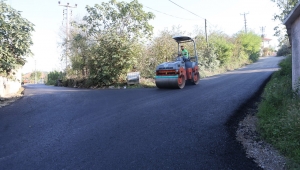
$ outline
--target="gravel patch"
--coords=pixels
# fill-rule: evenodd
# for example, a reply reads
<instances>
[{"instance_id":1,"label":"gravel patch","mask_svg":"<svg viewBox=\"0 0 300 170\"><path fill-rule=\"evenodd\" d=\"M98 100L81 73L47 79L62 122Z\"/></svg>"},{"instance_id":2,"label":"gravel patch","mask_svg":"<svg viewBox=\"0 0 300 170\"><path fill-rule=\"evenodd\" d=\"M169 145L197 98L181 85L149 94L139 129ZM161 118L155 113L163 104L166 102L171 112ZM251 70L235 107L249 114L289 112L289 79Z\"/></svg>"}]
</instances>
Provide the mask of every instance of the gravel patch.
<instances>
[{"instance_id":1,"label":"gravel patch","mask_svg":"<svg viewBox=\"0 0 300 170\"><path fill-rule=\"evenodd\" d=\"M276 149L269 144L264 141L260 139L259 135L256 130L258 119L255 115L257 113L257 109L249 109L248 112L247 116L240 122L239 123L238 128L236 134L236 138L243 146L246 151L247 157L249 158L253 158L256 163L262 168L266 170L285 170L286 168L287 159L281 155L280 154Z\"/></svg>"}]
</instances>

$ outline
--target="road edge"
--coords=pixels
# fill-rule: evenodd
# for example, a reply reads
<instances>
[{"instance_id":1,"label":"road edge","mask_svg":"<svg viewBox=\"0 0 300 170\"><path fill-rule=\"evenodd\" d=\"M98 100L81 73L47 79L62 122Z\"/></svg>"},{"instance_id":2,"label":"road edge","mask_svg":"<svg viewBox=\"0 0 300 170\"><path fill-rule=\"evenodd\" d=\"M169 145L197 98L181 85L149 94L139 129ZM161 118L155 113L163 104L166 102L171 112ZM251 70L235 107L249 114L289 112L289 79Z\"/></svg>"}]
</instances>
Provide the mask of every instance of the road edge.
<instances>
[{"instance_id":1,"label":"road edge","mask_svg":"<svg viewBox=\"0 0 300 170\"><path fill-rule=\"evenodd\" d=\"M25 88L22 86L21 86L18 92L14 94L12 94L8 96L4 97L0 97L0 110L3 107L10 105L9 104L14 102L19 99L23 97L25 92Z\"/></svg>"},{"instance_id":2,"label":"road edge","mask_svg":"<svg viewBox=\"0 0 300 170\"><path fill-rule=\"evenodd\" d=\"M262 99L261 95L262 95L265 87L271 78L274 73L272 73L260 86L258 90L235 111L235 112L226 122L227 129L231 137L235 139L239 144L240 148L244 151L247 157L255 162L260 168L267 169L272 169L276 168L285 169L286 161L287 161L284 156L280 155L278 151L269 144L261 139L259 134L256 128L256 124L258 120L256 116L258 107L258 105Z\"/></svg>"}]
</instances>

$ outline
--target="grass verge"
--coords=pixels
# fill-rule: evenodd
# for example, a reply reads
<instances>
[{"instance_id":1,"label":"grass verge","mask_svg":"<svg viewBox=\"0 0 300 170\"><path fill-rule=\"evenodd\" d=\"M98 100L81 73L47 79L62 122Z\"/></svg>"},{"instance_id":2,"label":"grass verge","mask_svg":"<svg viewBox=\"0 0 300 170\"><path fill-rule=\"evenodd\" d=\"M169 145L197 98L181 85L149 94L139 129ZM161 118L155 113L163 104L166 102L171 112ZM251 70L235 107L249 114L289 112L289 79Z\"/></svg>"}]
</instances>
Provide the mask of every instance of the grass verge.
<instances>
[{"instance_id":1,"label":"grass verge","mask_svg":"<svg viewBox=\"0 0 300 170\"><path fill-rule=\"evenodd\" d=\"M270 143L281 152L285 156L290 159L290 161L287 166L290 169L300 169L300 99L292 89L292 60L291 55L284 60L280 64L281 69L277 72L274 73L270 81L266 86L263 93L262 98L263 99L258 108L258 128L259 132L263 139Z\"/></svg>"}]
</instances>

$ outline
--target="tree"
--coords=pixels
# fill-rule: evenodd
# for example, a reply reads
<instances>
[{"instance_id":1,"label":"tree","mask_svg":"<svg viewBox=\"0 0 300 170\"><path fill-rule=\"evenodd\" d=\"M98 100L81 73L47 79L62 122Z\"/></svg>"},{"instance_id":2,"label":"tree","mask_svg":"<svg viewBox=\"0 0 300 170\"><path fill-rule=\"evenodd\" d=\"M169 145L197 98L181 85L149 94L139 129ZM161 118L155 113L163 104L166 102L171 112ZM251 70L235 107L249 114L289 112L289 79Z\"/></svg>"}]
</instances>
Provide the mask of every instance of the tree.
<instances>
[{"instance_id":1,"label":"tree","mask_svg":"<svg viewBox=\"0 0 300 170\"><path fill-rule=\"evenodd\" d=\"M33 30L33 24L26 19L21 17L21 13L2 1L0 3L0 74L8 75L14 69L25 64L26 60L25 57L31 54L30 46L34 43L32 43L31 34Z\"/></svg>"},{"instance_id":2,"label":"tree","mask_svg":"<svg viewBox=\"0 0 300 170\"><path fill-rule=\"evenodd\" d=\"M261 41L262 41L260 36L252 32L245 33L243 32L239 32L241 33L237 34L237 41L241 46L242 53L245 53L247 58L254 62L258 59L261 48Z\"/></svg>"},{"instance_id":3,"label":"tree","mask_svg":"<svg viewBox=\"0 0 300 170\"><path fill-rule=\"evenodd\" d=\"M138 60L137 69L141 71L141 75L144 77L149 78L154 78L156 66L164 62L174 61L175 57L179 56L178 55L178 46L176 42L172 37L176 35L184 35L184 31L181 31L181 26L173 26L171 30L167 29L161 31L159 35L150 41L150 43L146 46L142 48L142 55L139 56ZM186 47L190 53L193 49L189 47L187 42Z\"/></svg>"},{"instance_id":4,"label":"tree","mask_svg":"<svg viewBox=\"0 0 300 170\"><path fill-rule=\"evenodd\" d=\"M285 18L292 10L298 2L300 0L271 0L271 1L276 3L278 8L281 10L281 13L277 14L274 15L274 20L278 20L282 22Z\"/></svg>"},{"instance_id":5,"label":"tree","mask_svg":"<svg viewBox=\"0 0 300 170\"><path fill-rule=\"evenodd\" d=\"M30 76L31 81L35 81L34 82L39 80L40 79L42 75L41 71L34 71L36 72L32 72Z\"/></svg>"},{"instance_id":6,"label":"tree","mask_svg":"<svg viewBox=\"0 0 300 170\"><path fill-rule=\"evenodd\" d=\"M173 34L172 32L168 30L163 30L158 37L154 38L151 42L145 49L146 50L144 55L140 58L139 59L138 66L139 70L142 70L142 76L147 77L153 78L155 74L155 69L157 65L164 62L173 61L174 59L174 53L177 54L177 44L172 38Z\"/></svg>"},{"instance_id":7,"label":"tree","mask_svg":"<svg viewBox=\"0 0 300 170\"><path fill-rule=\"evenodd\" d=\"M216 56L217 54L217 58L220 62L221 67L229 62L230 62L230 58L232 57L233 53L233 46L235 46L226 39L229 39L228 36L220 32L214 32L209 36L210 42L211 45L214 46L215 52Z\"/></svg>"},{"instance_id":8,"label":"tree","mask_svg":"<svg viewBox=\"0 0 300 170\"><path fill-rule=\"evenodd\" d=\"M91 47L92 47L89 43L87 35L83 32L77 29L73 29L72 32L72 36L73 40L70 43L69 50L71 54L70 56L70 60L72 64L72 68L73 70L77 70L81 73L77 75L79 75L83 76L85 79L88 75L88 64L89 56L92 55L91 52Z\"/></svg>"},{"instance_id":9,"label":"tree","mask_svg":"<svg viewBox=\"0 0 300 170\"><path fill-rule=\"evenodd\" d=\"M147 22L155 17L153 14L144 12L142 4L135 0L129 3L123 2L117 2L116 0L112 0L107 3L97 4L93 7L88 6L86 7L88 14L87 16L83 17L83 23L73 23L78 32L73 32L71 39L70 47L73 59L71 59L73 68L77 67L81 69L87 67L89 74L89 79L93 82L92 84L101 86L105 85L109 85L116 82L122 74L127 72L129 68L136 64L137 60L136 59L141 55L141 48L140 44L143 39L151 37L154 28Z\"/></svg>"},{"instance_id":10,"label":"tree","mask_svg":"<svg viewBox=\"0 0 300 170\"><path fill-rule=\"evenodd\" d=\"M273 19L279 21L280 21L281 24L280 24L274 28L275 32L275 34L273 34L279 38L280 47L288 42L287 32L286 34L286 29L282 24L286 16L288 15L298 2L300 0L271 0L271 1L276 3L277 5L277 6L281 12L277 14L275 14Z\"/></svg>"},{"instance_id":11,"label":"tree","mask_svg":"<svg viewBox=\"0 0 300 170\"><path fill-rule=\"evenodd\" d=\"M285 45L283 45L278 49L277 56L286 56L292 54L291 48L288 47L290 46L288 46L284 44Z\"/></svg>"},{"instance_id":12,"label":"tree","mask_svg":"<svg viewBox=\"0 0 300 170\"><path fill-rule=\"evenodd\" d=\"M47 85L55 85L56 84L58 80L62 78L62 73L57 71L51 71L47 76Z\"/></svg>"}]
</instances>

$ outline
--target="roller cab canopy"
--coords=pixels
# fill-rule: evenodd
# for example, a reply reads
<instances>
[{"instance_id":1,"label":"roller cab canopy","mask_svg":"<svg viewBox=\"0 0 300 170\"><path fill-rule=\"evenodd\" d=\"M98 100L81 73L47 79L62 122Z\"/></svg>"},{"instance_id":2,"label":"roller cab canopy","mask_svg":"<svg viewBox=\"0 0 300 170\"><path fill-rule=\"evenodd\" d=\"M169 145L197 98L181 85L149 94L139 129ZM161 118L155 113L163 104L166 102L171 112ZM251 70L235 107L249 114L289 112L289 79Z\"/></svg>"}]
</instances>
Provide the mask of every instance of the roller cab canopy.
<instances>
[{"instance_id":1,"label":"roller cab canopy","mask_svg":"<svg viewBox=\"0 0 300 170\"><path fill-rule=\"evenodd\" d=\"M178 43L190 42L194 40L190 37L188 36L174 36L173 39Z\"/></svg>"}]
</instances>

